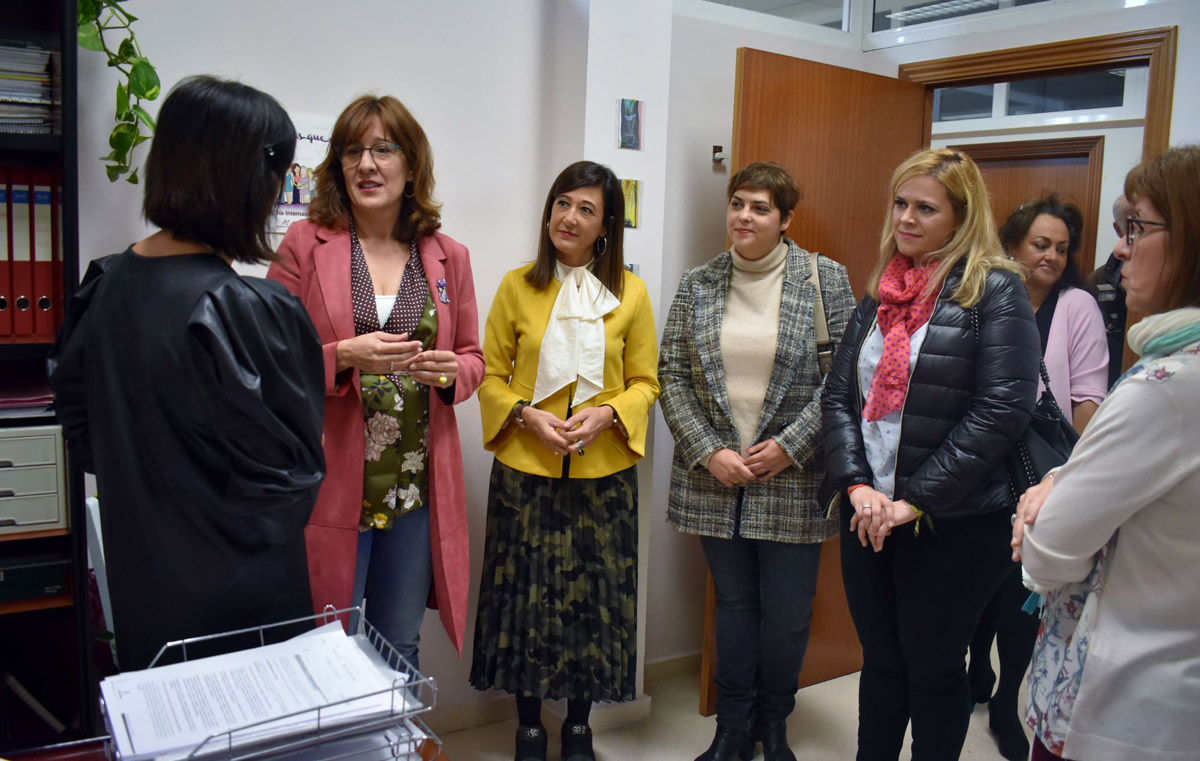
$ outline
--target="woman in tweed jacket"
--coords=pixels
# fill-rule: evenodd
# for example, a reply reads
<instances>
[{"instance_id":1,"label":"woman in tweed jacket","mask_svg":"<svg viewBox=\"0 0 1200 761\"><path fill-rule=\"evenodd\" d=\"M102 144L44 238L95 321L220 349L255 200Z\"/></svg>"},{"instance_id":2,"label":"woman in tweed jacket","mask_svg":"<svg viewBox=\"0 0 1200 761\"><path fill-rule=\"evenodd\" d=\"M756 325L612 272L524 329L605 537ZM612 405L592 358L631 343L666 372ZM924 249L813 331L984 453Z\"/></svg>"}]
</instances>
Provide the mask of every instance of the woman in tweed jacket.
<instances>
[{"instance_id":1,"label":"woman in tweed jacket","mask_svg":"<svg viewBox=\"0 0 1200 761\"><path fill-rule=\"evenodd\" d=\"M754 163L735 174L728 183L727 229L732 248L683 276L664 329L658 371L663 412L675 441L668 519L679 531L699 534L714 580L717 602L717 731L711 746L696 761L722 761L752 758L755 741L763 742L766 761L794 761L785 733L807 642L821 543L835 534L838 525L817 505L816 492L823 475L818 447L823 380L818 361L814 315L817 287L812 278L812 257L816 257L830 337L836 345L855 303L844 266L805 250L783 236L800 195L795 183L778 163Z\"/></svg>"}]
</instances>

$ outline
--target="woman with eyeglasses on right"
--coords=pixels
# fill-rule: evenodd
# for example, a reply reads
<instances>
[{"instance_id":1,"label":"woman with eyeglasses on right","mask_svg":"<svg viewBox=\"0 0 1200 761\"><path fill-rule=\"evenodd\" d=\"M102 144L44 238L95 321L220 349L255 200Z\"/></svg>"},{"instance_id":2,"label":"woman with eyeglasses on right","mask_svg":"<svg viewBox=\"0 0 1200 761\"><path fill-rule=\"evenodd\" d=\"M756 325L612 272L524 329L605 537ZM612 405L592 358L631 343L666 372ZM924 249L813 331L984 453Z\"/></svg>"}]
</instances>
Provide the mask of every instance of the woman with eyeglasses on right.
<instances>
[{"instance_id":1,"label":"woman with eyeglasses on right","mask_svg":"<svg viewBox=\"0 0 1200 761\"><path fill-rule=\"evenodd\" d=\"M367 620L415 666L426 601L438 609L443 626L460 654L465 630L469 564L462 457L453 405L471 397L484 376L473 281L467 248L440 232L440 207L433 198L432 153L425 133L404 105L394 97L360 96L336 120L326 157L314 172L315 191L307 219L290 225L268 274L302 299L324 346L326 479L306 530L310 577L315 610L368 600Z\"/></svg>"},{"instance_id":2,"label":"woman with eyeglasses on right","mask_svg":"<svg viewBox=\"0 0 1200 761\"><path fill-rule=\"evenodd\" d=\"M1128 331L1128 344L1141 360L1113 386L1064 466L1022 496L1011 540L1031 586L1046 593L1042 626L1034 649L1026 720L1035 730L1034 759L1175 761L1200 758L1200 613L1196 590L1200 585L1200 432L1195 417L1200 405L1200 145L1172 149L1135 167L1125 179L1125 195L1134 207L1116 251L1129 308L1149 315Z\"/></svg>"}]
</instances>

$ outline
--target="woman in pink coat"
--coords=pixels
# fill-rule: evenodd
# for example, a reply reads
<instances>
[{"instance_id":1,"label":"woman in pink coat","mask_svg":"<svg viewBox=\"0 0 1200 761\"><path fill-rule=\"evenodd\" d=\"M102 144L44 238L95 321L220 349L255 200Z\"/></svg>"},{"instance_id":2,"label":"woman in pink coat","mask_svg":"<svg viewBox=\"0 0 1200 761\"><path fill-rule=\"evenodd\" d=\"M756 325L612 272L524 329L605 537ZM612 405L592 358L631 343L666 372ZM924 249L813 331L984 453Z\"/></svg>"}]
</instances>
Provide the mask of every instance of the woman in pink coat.
<instances>
[{"instance_id":1,"label":"woman in pink coat","mask_svg":"<svg viewBox=\"0 0 1200 761\"><path fill-rule=\"evenodd\" d=\"M367 619L416 666L420 627L427 604L437 608L449 637L461 654L468 596L469 556L461 450L453 406L473 395L483 374L474 288L467 249L440 232L439 206L433 199L432 155L425 132L397 98L363 96L349 105L335 123L328 155L315 171L315 196L309 207L309 219L290 226L267 277L280 281L304 303L324 346L326 384L324 443L328 473L305 533L315 611L368 600Z\"/></svg>"}]
</instances>

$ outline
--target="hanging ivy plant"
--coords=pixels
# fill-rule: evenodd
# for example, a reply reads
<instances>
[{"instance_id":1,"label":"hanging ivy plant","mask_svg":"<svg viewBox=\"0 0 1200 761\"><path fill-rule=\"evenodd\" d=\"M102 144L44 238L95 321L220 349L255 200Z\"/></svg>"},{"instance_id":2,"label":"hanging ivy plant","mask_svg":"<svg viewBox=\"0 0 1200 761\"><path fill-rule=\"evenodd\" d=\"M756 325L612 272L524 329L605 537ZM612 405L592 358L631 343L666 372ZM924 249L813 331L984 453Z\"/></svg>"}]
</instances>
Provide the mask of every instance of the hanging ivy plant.
<instances>
[{"instance_id":1,"label":"hanging ivy plant","mask_svg":"<svg viewBox=\"0 0 1200 761\"><path fill-rule=\"evenodd\" d=\"M111 152L99 160L109 162L105 167L109 180L114 183L125 174L127 182L138 183L137 169L132 167L132 153L134 148L149 139L155 129L155 121L142 105L143 101L154 101L160 94L160 81L154 68L142 53L132 27L136 18L122 7L123 0L78 0L78 43L82 48L106 54L108 66L115 68L122 76L116 91L115 125L109 137ZM105 32L116 32L121 41L111 48L105 37Z\"/></svg>"}]
</instances>

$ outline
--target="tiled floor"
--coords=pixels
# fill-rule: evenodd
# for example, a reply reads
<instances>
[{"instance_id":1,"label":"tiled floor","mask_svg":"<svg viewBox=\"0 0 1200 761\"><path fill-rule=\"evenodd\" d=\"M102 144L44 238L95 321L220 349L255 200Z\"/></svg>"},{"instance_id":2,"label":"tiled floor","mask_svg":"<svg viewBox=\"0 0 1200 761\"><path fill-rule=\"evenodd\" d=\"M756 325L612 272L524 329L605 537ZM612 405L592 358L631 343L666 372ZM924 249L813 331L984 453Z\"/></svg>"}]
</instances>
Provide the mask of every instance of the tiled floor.
<instances>
[{"instance_id":1,"label":"tiled floor","mask_svg":"<svg viewBox=\"0 0 1200 761\"><path fill-rule=\"evenodd\" d=\"M708 747L715 729L714 719L700 716L698 712L698 678L694 674L648 686L647 691L652 697L651 717L645 721L596 734L595 747L599 761L691 761ZM800 761L827 761L833 759L853 759L855 754L858 674L854 674L800 690L797 696L797 707L789 722L789 736L792 748ZM512 759L515 721L508 721L446 735L443 739L446 756L453 761L505 761ZM980 704L973 714L961 759L1001 760L987 725L987 708ZM557 729L547 712L546 718L550 742L550 760L559 759Z\"/></svg>"}]
</instances>

